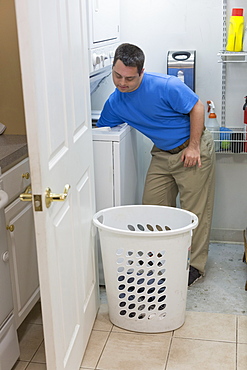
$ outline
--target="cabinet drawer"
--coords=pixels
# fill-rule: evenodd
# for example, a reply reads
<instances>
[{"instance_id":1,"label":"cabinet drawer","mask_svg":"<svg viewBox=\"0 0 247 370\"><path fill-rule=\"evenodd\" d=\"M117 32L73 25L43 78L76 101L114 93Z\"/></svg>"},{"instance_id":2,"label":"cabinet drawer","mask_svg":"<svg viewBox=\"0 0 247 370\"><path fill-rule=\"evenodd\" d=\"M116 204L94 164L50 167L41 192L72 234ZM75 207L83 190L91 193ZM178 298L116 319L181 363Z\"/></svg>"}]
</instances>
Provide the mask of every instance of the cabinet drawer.
<instances>
[{"instance_id":1,"label":"cabinet drawer","mask_svg":"<svg viewBox=\"0 0 247 370\"><path fill-rule=\"evenodd\" d=\"M8 203L12 202L14 199L18 197L20 193L24 192L24 191L31 181L30 178L29 160L30 159L26 158L25 159L7 171L1 176L2 182L2 187L4 191L8 194L9 199ZM29 179L23 176L27 174L29 174Z\"/></svg>"}]
</instances>

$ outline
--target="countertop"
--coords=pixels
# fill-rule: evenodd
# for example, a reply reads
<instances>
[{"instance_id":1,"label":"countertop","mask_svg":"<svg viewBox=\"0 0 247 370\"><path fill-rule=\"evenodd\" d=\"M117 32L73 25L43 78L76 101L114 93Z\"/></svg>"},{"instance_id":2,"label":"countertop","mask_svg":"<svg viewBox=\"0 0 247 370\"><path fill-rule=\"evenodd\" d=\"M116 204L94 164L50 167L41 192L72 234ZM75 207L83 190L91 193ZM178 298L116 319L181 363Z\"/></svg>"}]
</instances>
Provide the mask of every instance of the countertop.
<instances>
[{"instance_id":1,"label":"countertop","mask_svg":"<svg viewBox=\"0 0 247 370\"><path fill-rule=\"evenodd\" d=\"M13 166L28 156L27 140L26 135L9 135L3 134L1 135L0 136L0 174L2 171L2 173L6 171Z\"/></svg>"}]
</instances>

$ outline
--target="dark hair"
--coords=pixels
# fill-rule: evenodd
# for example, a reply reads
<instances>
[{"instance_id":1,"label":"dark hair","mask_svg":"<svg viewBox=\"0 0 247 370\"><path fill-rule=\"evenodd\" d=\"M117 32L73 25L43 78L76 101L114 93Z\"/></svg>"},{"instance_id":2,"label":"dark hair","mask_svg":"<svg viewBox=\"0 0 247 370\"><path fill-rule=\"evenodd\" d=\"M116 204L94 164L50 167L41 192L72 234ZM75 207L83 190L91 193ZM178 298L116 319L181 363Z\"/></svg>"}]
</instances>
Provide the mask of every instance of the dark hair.
<instances>
[{"instance_id":1,"label":"dark hair","mask_svg":"<svg viewBox=\"0 0 247 370\"><path fill-rule=\"evenodd\" d=\"M137 68L139 75L140 75L143 68L145 57L143 51L138 47L134 45L127 43L123 43L116 49L113 62L113 67L116 63L118 59L119 60L122 61L125 66L132 67L137 67Z\"/></svg>"}]
</instances>

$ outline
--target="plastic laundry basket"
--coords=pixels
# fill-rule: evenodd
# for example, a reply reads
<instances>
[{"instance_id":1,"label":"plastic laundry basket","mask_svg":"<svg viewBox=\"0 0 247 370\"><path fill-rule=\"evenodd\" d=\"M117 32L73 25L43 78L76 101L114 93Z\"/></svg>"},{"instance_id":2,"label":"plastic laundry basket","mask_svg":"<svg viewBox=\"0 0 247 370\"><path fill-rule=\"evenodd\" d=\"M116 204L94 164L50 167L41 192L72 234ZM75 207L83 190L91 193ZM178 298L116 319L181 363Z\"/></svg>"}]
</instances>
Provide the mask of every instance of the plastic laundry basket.
<instances>
[{"instance_id":1,"label":"plastic laundry basket","mask_svg":"<svg viewBox=\"0 0 247 370\"><path fill-rule=\"evenodd\" d=\"M198 225L198 217L191 212L172 207L140 205L136 206L124 206L105 209L95 214L93 220L99 231L107 297L108 301L110 319L113 324L122 328L133 331L154 333L173 330L183 325L185 318L190 252L192 231Z\"/></svg>"}]
</instances>

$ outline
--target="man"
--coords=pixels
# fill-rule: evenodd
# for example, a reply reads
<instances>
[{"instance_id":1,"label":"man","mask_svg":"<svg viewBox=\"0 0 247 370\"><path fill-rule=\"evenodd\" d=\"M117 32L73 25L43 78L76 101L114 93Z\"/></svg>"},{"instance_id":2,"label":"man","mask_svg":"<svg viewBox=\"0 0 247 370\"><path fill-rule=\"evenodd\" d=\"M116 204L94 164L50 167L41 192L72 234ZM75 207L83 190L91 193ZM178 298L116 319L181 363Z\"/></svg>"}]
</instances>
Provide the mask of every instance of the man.
<instances>
[{"instance_id":1,"label":"man","mask_svg":"<svg viewBox=\"0 0 247 370\"><path fill-rule=\"evenodd\" d=\"M138 130L151 139L154 144L151 152L152 158L146 179L143 197L143 204L176 206L176 198L179 192L181 208L188 210L196 214L199 219L199 224L193 235L192 242L190 268L188 285L190 286L205 274L205 267L207 259L214 198L215 168L215 157L214 144L211 134L204 127L204 107L198 96L187 86L176 77L165 75L144 72L144 53L140 48L134 45L125 43L119 46L116 50L113 63L112 76L116 89L106 102L97 126L115 126L125 122Z\"/></svg>"}]
</instances>

